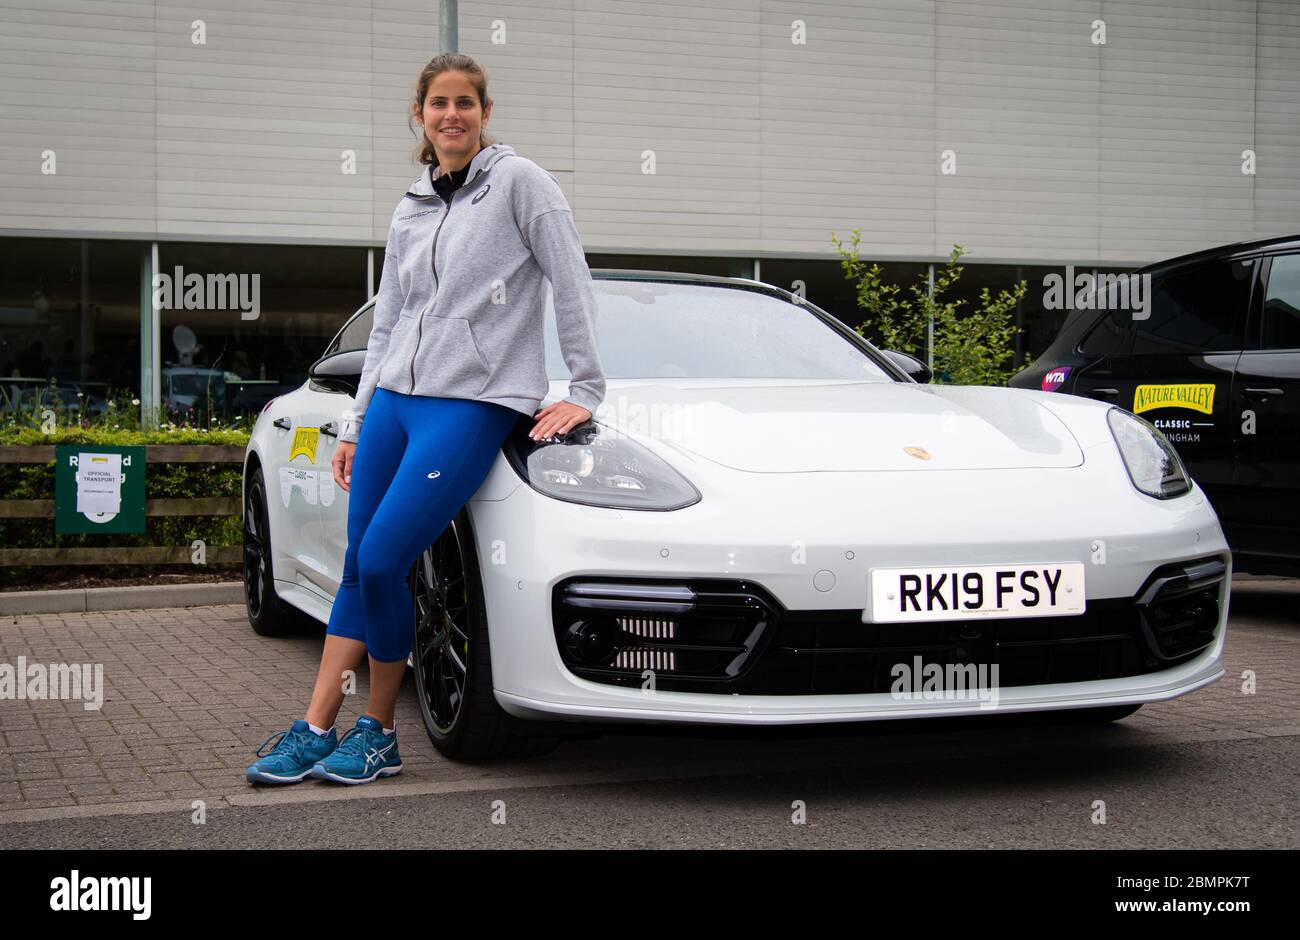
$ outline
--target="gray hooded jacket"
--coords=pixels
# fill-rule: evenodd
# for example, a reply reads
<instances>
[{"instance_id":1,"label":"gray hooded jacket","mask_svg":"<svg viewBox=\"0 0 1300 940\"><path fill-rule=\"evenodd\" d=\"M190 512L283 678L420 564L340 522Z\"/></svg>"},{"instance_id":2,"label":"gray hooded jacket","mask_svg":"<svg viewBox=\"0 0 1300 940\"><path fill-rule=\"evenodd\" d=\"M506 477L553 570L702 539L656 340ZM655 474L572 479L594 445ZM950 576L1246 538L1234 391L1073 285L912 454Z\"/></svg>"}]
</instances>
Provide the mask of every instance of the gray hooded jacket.
<instances>
[{"instance_id":1,"label":"gray hooded jacket","mask_svg":"<svg viewBox=\"0 0 1300 940\"><path fill-rule=\"evenodd\" d=\"M431 182L442 168L429 164L396 206L389 229L382 274L359 388L351 409L343 413L339 440L355 442L375 387L402 393L495 402L532 417L550 388L544 362L545 279L550 281L561 353L571 374L568 400L594 413L605 395L605 380L597 352L595 334L597 308L594 287L568 203L555 176L504 144L494 144L476 153L463 184L444 203Z\"/></svg>"}]
</instances>

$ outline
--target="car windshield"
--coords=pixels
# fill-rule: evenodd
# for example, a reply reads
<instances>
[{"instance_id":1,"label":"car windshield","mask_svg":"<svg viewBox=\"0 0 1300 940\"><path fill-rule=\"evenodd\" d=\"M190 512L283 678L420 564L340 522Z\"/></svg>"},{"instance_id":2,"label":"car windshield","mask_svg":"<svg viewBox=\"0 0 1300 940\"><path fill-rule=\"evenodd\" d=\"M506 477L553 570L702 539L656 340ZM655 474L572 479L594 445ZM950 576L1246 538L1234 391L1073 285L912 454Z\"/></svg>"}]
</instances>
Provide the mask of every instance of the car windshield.
<instances>
[{"instance_id":1,"label":"car windshield","mask_svg":"<svg viewBox=\"0 0 1300 940\"><path fill-rule=\"evenodd\" d=\"M873 382L894 382L889 373L810 310L767 293L721 285L669 283L596 278L594 284L599 307L597 337L603 372L608 379L680 378L695 379L831 379ZM549 287L547 291L545 343L548 380L563 380L570 377L560 350Z\"/></svg>"}]
</instances>

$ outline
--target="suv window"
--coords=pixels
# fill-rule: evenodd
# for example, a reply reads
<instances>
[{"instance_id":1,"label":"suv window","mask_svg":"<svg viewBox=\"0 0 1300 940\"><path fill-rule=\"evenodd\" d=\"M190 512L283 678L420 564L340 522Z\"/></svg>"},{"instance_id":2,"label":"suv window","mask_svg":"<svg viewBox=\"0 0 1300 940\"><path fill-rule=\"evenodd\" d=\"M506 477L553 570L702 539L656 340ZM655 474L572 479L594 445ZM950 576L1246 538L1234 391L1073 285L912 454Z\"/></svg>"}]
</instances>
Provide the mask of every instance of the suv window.
<instances>
[{"instance_id":1,"label":"suv window","mask_svg":"<svg viewBox=\"0 0 1300 940\"><path fill-rule=\"evenodd\" d=\"M1100 317L1079 345L1079 351L1086 355L1120 355L1127 352L1127 346L1130 336L1130 312L1111 309Z\"/></svg>"},{"instance_id":2,"label":"suv window","mask_svg":"<svg viewBox=\"0 0 1300 940\"><path fill-rule=\"evenodd\" d=\"M1212 261L1153 277L1148 318L1135 320L1134 354L1177 354L1241 350L1244 345L1244 328L1255 260Z\"/></svg>"},{"instance_id":3,"label":"suv window","mask_svg":"<svg viewBox=\"0 0 1300 940\"><path fill-rule=\"evenodd\" d=\"M1300 349L1300 254L1273 257L1263 307L1262 349Z\"/></svg>"}]
</instances>

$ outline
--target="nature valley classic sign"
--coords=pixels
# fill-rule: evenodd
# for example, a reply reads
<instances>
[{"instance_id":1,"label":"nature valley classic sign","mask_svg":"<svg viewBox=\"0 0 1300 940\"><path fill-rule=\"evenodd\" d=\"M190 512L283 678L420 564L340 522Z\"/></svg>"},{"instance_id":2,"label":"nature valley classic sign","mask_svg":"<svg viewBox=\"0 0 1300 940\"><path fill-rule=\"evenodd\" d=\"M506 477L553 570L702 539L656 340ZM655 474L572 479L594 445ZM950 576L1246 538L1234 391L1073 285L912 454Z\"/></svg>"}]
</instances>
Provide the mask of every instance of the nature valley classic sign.
<instances>
[{"instance_id":1,"label":"nature valley classic sign","mask_svg":"<svg viewBox=\"0 0 1300 940\"><path fill-rule=\"evenodd\" d=\"M319 429L299 427L294 430L294 436L292 440L289 458L290 463L297 456L301 454L307 457L308 462L314 464L319 438Z\"/></svg>"},{"instance_id":2,"label":"nature valley classic sign","mask_svg":"<svg viewBox=\"0 0 1300 940\"><path fill-rule=\"evenodd\" d=\"M1200 383L1196 384L1176 384L1140 385L1135 389L1133 412L1139 414L1151 410L1163 408L1178 408L1196 411L1208 415L1212 413L1215 388L1214 383Z\"/></svg>"}]
</instances>

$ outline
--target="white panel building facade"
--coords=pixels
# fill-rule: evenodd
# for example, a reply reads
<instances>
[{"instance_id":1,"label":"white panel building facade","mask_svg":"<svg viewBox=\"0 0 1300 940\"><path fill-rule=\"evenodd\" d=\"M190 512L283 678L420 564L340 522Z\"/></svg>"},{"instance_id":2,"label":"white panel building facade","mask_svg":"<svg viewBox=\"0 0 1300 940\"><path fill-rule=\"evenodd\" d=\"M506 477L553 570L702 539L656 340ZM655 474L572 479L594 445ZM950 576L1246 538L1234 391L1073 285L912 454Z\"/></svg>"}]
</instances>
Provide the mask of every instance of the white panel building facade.
<instances>
[{"instance_id":1,"label":"white panel building facade","mask_svg":"<svg viewBox=\"0 0 1300 940\"><path fill-rule=\"evenodd\" d=\"M1122 268L1212 245L1300 231L1300 3L1295 0L736 0L640 2L636 0L461 0L459 46L488 68L494 108L488 132L553 172L566 191L592 265L757 275L786 287L804 280L811 299L852 323L857 312L830 236L861 230L861 255L908 279L963 244L969 284L1031 281L1062 266ZM0 0L0 377L141 387L168 368L212 369L263 382L297 380L349 312L373 292L393 205L419 171L406 118L419 69L440 50L437 0ZM150 349L148 279L179 264L190 270L261 273L263 315L256 323L232 322L227 312L163 310L161 348ZM1054 324L1023 310L1030 347L1043 346ZM198 337L191 350L176 334L181 325Z\"/></svg>"}]
</instances>

